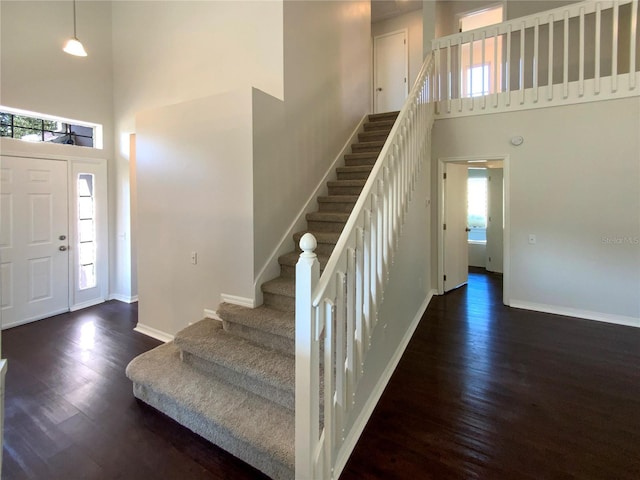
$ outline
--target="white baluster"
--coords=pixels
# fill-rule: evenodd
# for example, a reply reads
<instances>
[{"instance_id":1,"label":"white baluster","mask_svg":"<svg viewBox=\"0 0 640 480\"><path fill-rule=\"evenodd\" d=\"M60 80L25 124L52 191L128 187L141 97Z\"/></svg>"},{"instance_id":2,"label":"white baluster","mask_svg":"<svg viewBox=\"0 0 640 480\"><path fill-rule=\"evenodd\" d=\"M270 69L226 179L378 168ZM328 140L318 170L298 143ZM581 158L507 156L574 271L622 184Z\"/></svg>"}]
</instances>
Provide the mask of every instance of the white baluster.
<instances>
[{"instance_id":1,"label":"white baluster","mask_svg":"<svg viewBox=\"0 0 640 480\"><path fill-rule=\"evenodd\" d=\"M612 92L617 92L618 86L618 39L619 17L619 4L618 0L615 0L613 6L613 18L612 41L612 55L611 88Z\"/></svg>"},{"instance_id":2,"label":"white baluster","mask_svg":"<svg viewBox=\"0 0 640 480\"><path fill-rule=\"evenodd\" d=\"M600 1L596 5L595 28L595 57L594 88L594 92L596 95L600 93L601 85L601 33L602 29L601 24L601 19L602 7Z\"/></svg>"}]
</instances>

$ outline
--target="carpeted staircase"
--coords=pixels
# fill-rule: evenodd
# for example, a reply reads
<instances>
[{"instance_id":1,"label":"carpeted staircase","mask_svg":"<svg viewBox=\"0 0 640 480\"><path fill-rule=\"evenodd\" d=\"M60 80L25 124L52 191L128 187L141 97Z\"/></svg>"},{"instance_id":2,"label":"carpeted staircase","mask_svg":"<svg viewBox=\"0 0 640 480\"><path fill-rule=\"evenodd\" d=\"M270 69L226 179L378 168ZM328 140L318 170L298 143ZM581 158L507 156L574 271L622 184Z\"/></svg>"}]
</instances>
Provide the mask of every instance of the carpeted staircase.
<instances>
[{"instance_id":1,"label":"carpeted staircase","mask_svg":"<svg viewBox=\"0 0 640 480\"><path fill-rule=\"evenodd\" d=\"M295 287L294 276L299 250L280 256L281 276L263 284L264 304L254 310L222 302L217 312L222 321L205 319L177 333L174 340L137 357L128 365L126 373L133 383L134 395L210 441L276 479L294 479L294 437L295 342L294 327ZM352 145L352 153L345 155L345 166L337 168L337 180L328 182L328 195L318 198L319 211L306 215L308 230L313 233L319 243L316 250L322 271L330 255L398 114L394 112L370 115L358 142ZM296 248L304 231L294 235Z\"/></svg>"}]
</instances>

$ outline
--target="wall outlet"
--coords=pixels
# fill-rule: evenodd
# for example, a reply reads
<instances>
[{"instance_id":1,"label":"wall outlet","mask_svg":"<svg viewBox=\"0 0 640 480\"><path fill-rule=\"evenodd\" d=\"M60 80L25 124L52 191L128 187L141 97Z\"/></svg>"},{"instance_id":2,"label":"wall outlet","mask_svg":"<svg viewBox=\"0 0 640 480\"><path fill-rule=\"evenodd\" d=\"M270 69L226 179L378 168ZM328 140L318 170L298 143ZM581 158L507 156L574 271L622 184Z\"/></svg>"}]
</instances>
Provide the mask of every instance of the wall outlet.
<instances>
[{"instance_id":1,"label":"wall outlet","mask_svg":"<svg viewBox=\"0 0 640 480\"><path fill-rule=\"evenodd\" d=\"M197 263L197 252L193 251L191 253L191 264L196 265Z\"/></svg>"},{"instance_id":2,"label":"wall outlet","mask_svg":"<svg viewBox=\"0 0 640 480\"><path fill-rule=\"evenodd\" d=\"M534 234L529 234L528 239L528 243L534 245L532 244L536 244L537 240L536 235Z\"/></svg>"}]
</instances>

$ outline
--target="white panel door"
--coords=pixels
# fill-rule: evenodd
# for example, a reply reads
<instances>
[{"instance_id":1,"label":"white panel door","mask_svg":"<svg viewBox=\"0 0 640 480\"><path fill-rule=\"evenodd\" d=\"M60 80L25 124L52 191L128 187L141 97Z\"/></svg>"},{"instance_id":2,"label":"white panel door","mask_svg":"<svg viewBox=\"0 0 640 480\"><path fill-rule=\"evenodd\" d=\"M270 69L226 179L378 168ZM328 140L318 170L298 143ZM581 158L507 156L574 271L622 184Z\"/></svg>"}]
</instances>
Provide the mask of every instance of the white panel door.
<instances>
[{"instance_id":1,"label":"white panel door","mask_svg":"<svg viewBox=\"0 0 640 480\"><path fill-rule=\"evenodd\" d=\"M467 283L468 279L468 245L467 184L468 180L467 165L448 163L445 168L446 176L444 183L444 223L447 227L444 231L444 292L449 291Z\"/></svg>"},{"instance_id":2,"label":"white panel door","mask_svg":"<svg viewBox=\"0 0 640 480\"><path fill-rule=\"evenodd\" d=\"M68 243L67 162L3 156L1 160L0 209L0 263L2 292L1 303L3 328L13 326L54 315L68 310Z\"/></svg>"},{"instance_id":3,"label":"white panel door","mask_svg":"<svg viewBox=\"0 0 640 480\"><path fill-rule=\"evenodd\" d=\"M406 41L407 37L406 30L375 37L374 42L374 113L380 113L400 110L408 96L408 85L407 81L408 71L408 58Z\"/></svg>"},{"instance_id":4,"label":"white panel door","mask_svg":"<svg viewBox=\"0 0 640 480\"><path fill-rule=\"evenodd\" d=\"M487 256L486 267L487 271L503 273L503 239L504 235L503 194L503 168L492 168L487 170L488 178L488 211L487 234Z\"/></svg>"}]
</instances>

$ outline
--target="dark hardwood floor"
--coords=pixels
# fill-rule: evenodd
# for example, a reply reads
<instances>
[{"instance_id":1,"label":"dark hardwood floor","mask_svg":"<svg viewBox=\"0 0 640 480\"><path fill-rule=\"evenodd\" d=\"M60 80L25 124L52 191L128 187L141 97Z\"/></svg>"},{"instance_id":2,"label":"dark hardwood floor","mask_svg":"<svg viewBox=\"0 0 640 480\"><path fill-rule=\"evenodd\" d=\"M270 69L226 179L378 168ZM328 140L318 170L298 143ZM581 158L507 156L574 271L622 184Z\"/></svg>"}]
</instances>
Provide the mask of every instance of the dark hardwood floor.
<instances>
[{"instance_id":1,"label":"dark hardwood floor","mask_svg":"<svg viewBox=\"0 0 640 480\"><path fill-rule=\"evenodd\" d=\"M2 331L2 355L9 360L6 382L4 450L2 479L74 480L79 479L185 479L258 479L266 477L248 465L211 444L133 397L131 383L124 374L125 367L133 357L158 345L158 341L133 331L137 321L137 304L130 305L112 301L102 305Z\"/></svg>"},{"instance_id":2,"label":"dark hardwood floor","mask_svg":"<svg viewBox=\"0 0 640 480\"><path fill-rule=\"evenodd\" d=\"M340 479L640 479L640 329L508 308L502 305L502 276L482 274L476 270L470 277L469 285L443 296L434 297Z\"/></svg>"},{"instance_id":3,"label":"dark hardwood floor","mask_svg":"<svg viewBox=\"0 0 640 480\"><path fill-rule=\"evenodd\" d=\"M640 329L630 328L506 308L501 303L501 277L474 272L468 286L433 299L343 473L341 479L640 479ZM137 316L136 304L108 303L2 332L3 356L8 359L3 479L265 479L259 472L133 398L124 369L130 359L160 343L133 331Z\"/></svg>"}]
</instances>

